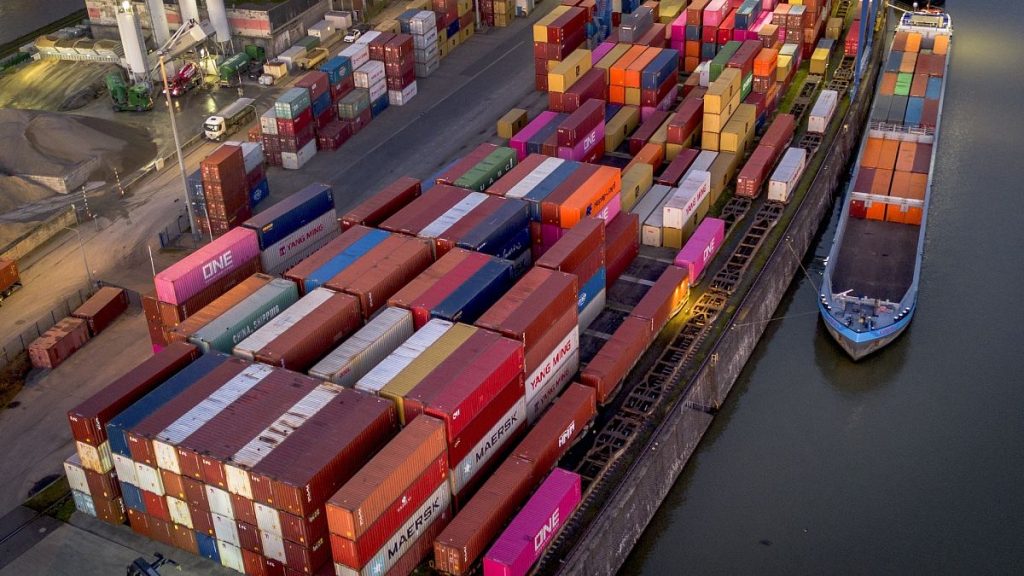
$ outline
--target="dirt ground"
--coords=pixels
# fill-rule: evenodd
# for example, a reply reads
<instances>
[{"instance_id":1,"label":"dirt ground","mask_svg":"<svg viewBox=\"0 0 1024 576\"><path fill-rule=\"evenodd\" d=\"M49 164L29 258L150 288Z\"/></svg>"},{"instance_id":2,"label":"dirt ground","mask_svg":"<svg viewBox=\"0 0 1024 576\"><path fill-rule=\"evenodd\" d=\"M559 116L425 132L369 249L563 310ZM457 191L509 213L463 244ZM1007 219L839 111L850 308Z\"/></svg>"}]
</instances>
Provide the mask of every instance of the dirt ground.
<instances>
[{"instance_id":1,"label":"dirt ground","mask_svg":"<svg viewBox=\"0 0 1024 576\"><path fill-rule=\"evenodd\" d=\"M43 59L29 63L15 73L0 78L0 108L12 108L50 110L74 110L90 102L98 95L105 98L104 76L109 72L119 70L116 65L105 63L92 63L77 61L65 61L50 59Z\"/></svg>"}]
</instances>

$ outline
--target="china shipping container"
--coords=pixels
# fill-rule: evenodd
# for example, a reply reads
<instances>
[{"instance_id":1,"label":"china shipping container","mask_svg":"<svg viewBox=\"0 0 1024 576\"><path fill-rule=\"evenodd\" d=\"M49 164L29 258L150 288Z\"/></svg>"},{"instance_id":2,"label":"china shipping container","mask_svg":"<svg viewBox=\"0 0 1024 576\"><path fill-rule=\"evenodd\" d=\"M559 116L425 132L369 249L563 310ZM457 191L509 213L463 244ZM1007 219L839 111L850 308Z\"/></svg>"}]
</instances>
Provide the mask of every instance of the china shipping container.
<instances>
[{"instance_id":1,"label":"china shipping container","mask_svg":"<svg viewBox=\"0 0 1024 576\"><path fill-rule=\"evenodd\" d=\"M95 336L105 329L122 313L128 308L128 296L124 289L111 286L105 286L99 290L84 303L71 313L71 316L85 320L88 326L91 335Z\"/></svg>"},{"instance_id":2,"label":"china shipping container","mask_svg":"<svg viewBox=\"0 0 1024 576\"><path fill-rule=\"evenodd\" d=\"M275 279L271 276L264 274L255 274L228 290L212 302L168 331L168 342L184 342L203 327L218 318L233 307L243 301L264 286Z\"/></svg>"},{"instance_id":3,"label":"china shipping container","mask_svg":"<svg viewBox=\"0 0 1024 576\"><path fill-rule=\"evenodd\" d=\"M289 307L298 300L298 292L294 283L285 279L275 278L271 282L257 290L251 295L224 313L189 336L189 341L198 346L205 353L215 350L230 353L234 347Z\"/></svg>"}]
</instances>

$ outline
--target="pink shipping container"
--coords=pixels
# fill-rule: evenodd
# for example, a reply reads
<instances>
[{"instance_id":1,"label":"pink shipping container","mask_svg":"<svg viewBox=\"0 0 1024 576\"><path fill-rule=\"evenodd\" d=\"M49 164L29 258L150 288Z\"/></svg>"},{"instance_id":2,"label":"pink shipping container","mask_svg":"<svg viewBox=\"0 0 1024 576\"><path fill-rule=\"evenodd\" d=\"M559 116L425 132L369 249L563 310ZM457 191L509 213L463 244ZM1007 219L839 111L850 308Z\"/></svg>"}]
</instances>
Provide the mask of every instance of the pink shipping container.
<instances>
[{"instance_id":1,"label":"pink shipping container","mask_svg":"<svg viewBox=\"0 0 1024 576\"><path fill-rule=\"evenodd\" d=\"M705 27L712 27L717 28L724 20L730 8L730 2L727 0L713 0L703 9L703 21L702 25Z\"/></svg>"},{"instance_id":2,"label":"pink shipping container","mask_svg":"<svg viewBox=\"0 0 1024 576\"><path fill-rule=\"evenodd\" d=\"M590 157L599 144L604 145L605 129L606 125L603 119L587 135L578 141L573 147L558 146L558 157L563 159L577 161L590 161L598 159Z\"/></svg>"},{"instance_id":3,"label":"pink shipping container","mask_svg":"<svg viewBox=\"0 0 1024 576\"><path fill-rule=\"evenodd\" d=\"M595 48L592 52L592 64L595 64L601 60L605 55L607 55L616 44L612 42L603 42Z\"/></svg>"},{"instance_id":4,"label":"pink shipping container","mask_svg":"<svg viewBox=\"0 0 1024 576\"><path fill-rule=\"evenodd\" d=\"M685 245L676 256L674 262L676 266L686 269L688 273L689 283L694 284L703 272L708 262L712 260L720 248L724 238L725 222L716 218L706 217L697 228Z\"/></svg>"},{"instance_id":5,"label":"pink shipping container","mask_svg":"<svg viewBox=\"0 0 1024 576\"><path fill-rule=\"evenodd\" d=\"M244 228L234 228L188 256L157 274L154 280L157 299L163 302L179 305L233 271L259 258L259 246L256 231Z\"/></svg>"},{"instance_id":6,"label":"pink shipping container","mask_svg":"<svg viewBox=\"0 0 1024 576\"><path fill-rule=\"evenodd\" d=\"M485 576L525 576L581 502L581 479L579 475L556 467L484 557L483 566Z\"/></svg>"},{"instance_id":7,"label":"pink shipping container","mask_svg":"<svg viewBox=\"0 0 1024 576\"><path fill-rule=\"evenodd\" d=\"M558 113L546 110L542 112L514 136L509 142L509 146L515 150L517 154L517 160L522 161L527 155L527 141L534 136L543 128L557 119Z\"/></svg>"}]
</instances>

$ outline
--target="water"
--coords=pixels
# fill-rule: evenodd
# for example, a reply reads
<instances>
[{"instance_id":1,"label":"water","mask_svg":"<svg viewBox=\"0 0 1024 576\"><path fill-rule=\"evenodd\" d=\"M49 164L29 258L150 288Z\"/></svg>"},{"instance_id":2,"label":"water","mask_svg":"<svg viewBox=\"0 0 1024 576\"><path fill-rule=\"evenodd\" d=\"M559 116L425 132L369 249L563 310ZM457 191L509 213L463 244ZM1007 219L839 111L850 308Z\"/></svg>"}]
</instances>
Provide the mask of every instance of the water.
<instances>
[{"instance_id":1,"label":"water","mask_svg":"<svg viewBox=\"0 0 1024 576\"><path fill-rule=\"evenodd\" d=\"M623 574L1020 574L1024 566L1024 379L1018 370L1024 353L1024 319L1019 296L1024 274L1019 136L1024 116L1024 53L1017 44L1024 3L1007 0L949 1L955 36L927 237L919 309L908 333L880 354L857 364L849 362L814 315L815 290L805 277L796 282L778 312L790 316L770 328L699 449L623 568ZM833 234L830 228L814 251L819 258L826 254Z\"/></svg>"},{"instance_id":2,"label":"water","mask_svg":"<svg viewBox=\"0 0 1024 576\"><path fill-rule=\"evenodd\" d=\"M38 0L0 0L0 44L6 43L84 7L84 0L46 0L42 3Z\"/></svg>"}]
</instances>

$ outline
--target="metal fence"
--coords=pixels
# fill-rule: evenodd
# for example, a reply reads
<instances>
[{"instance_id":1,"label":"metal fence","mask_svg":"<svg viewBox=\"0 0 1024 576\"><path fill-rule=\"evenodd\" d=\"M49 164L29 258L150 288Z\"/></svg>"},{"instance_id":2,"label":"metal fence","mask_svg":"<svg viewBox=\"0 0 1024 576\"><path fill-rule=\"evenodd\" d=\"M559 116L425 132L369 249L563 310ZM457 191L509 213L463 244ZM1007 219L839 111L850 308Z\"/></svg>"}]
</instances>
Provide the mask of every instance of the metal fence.
<instances>
[{"instance_id":1,"label":"metal fence","mask_svg":"<svg viewBox=\"0 0 1024 576\"><path fill-rule=\"evenodd\" d=\"M67 316L95 293L95 288L88 283L84 283L72 293L54 306L51 310L26 327L22 332L8 339L0 348L0 369L6 368L8 364L26 350L33 341L62 319Z\"/></svg>"}]
</instances>

